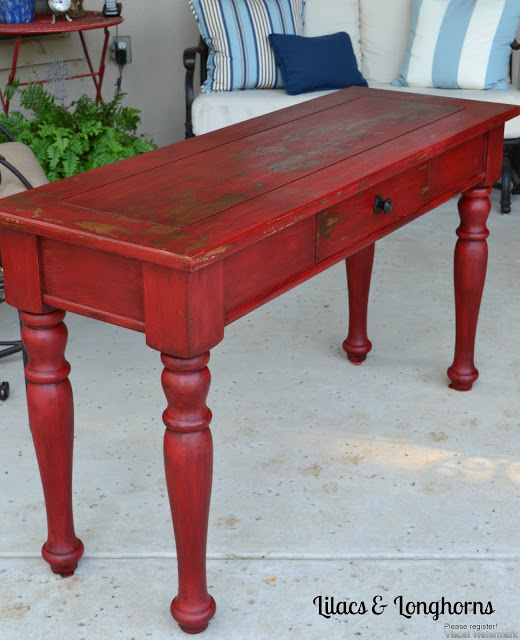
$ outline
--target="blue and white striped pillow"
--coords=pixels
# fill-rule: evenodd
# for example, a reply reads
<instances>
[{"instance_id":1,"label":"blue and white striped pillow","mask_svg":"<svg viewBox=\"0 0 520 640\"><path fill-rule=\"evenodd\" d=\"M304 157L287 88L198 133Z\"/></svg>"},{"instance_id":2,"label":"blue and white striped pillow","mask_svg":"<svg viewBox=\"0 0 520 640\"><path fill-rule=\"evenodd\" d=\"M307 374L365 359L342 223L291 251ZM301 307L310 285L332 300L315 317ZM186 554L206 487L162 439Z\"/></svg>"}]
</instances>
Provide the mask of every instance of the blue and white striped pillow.
<instances>
[{"instance_id":1,"label":"blue and white striped pillow","mask_svg":"<svg viewBox=\"0 0 520 640\"><path fill-rule=\"evenodd\" d=\"M412 21L409 41L401 72L393 84L414 87L433 87L453 89L509 89L507 77L509 60L511 53L510 43L514 40L520 20L520 0L412 0Z\"/></svg>"},{"instance_id":2,"label":"blue and white striped pillow","mask_svg":"<svg viewBox=\"0 0 520 640\"><path fill-rule=\"evenodd\" d=\"M274 55L268 40L269 33L303 35L303 20L304 0L189 0L199 26L200 33L210 49L207 68L207 78L201 89L206 92L259 88L263 89L283 87L281 74L276 65Z\"/></svg>"}]
</instances>

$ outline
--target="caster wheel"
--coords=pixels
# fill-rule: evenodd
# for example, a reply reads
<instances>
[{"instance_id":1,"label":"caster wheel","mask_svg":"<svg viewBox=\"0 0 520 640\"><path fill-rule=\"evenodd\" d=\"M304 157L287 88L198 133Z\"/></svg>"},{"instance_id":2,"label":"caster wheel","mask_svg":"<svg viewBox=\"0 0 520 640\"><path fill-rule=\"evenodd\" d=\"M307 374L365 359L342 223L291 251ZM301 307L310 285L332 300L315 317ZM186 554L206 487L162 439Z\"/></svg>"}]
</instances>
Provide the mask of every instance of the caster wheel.
<instances>
[{"instance_id":1,"label":"caster wheel","mask_svg":"<svg viewBox=\"0 0 520 640\"><path fill-rule=\"evenodd\" d=\"M4 401L8 399L10 387L9 389L9 382L5 381L0 383L0 400Z\"/></svg>"}]
</instances>

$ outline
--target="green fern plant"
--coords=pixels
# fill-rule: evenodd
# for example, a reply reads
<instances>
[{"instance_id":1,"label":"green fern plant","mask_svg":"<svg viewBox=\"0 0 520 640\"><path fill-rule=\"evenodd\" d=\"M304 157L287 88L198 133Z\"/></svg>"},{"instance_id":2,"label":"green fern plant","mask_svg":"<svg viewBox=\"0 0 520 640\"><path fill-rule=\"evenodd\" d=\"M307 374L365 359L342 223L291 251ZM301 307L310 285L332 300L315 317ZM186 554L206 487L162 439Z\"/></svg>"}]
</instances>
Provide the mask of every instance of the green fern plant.
<instances>
[{"instance_id":1,"label":"green fern plant","mask_svg":"<svg viewBox=\"0 0 520 640\"><path fill-rule=\"evenodd\" d=\"M154 143L136 134L136 129L140 122L140 110L121 105L124 94L118 94L109 102L102 104L84 95L67 108L57 103L54 96L40 84L32 84L19 92L21 105L32 117L15 110L10 115L0 114L0 123L11 132L17 141L27 144L38 158L49 181L53 181L137 155L156 148ZM9 98L19 89L13 85Z\"/></svg>"}]
</instances>

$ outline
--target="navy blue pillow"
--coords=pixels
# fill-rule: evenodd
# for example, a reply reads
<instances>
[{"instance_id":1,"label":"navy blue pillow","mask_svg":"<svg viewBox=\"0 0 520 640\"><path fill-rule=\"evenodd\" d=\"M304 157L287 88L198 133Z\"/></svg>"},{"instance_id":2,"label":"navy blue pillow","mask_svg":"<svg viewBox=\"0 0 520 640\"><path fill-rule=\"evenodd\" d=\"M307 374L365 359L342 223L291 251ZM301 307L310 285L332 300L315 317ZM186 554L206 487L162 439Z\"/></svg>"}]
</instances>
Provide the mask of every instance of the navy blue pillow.
<instances>
[{"instance_id":1,"label":"navy blue pillow","mask_svg":"<svg viewBox=\"0 0 520 640\"><path fill-rule=\"evenodd\" d=\"M320 90L345 88L351 86L368 86L366 81L358 70L357 63L349 35L343 31L330 35L315 37L305 37L296 35L278 34L270 34L269 38L274 54L276 62L281 72L287 94L293 95Z\"/></svg>"}]
</instances>

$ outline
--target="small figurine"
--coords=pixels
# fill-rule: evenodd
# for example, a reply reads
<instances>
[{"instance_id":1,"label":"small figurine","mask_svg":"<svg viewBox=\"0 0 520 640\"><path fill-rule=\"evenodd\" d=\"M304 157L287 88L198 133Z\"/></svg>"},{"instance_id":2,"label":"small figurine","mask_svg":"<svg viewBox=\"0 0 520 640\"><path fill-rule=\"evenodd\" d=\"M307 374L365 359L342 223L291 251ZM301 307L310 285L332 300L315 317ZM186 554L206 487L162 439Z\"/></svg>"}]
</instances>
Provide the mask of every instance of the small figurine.
<instances>
[{"instance_id":1,"label":"small figurine","mask_svg":"<svg viewBox=\"0 0 520 640\"><path fill-rule=\"evenodd\" d=\"M82 5L83 5L83 0L71 0L71 9L69 12L69 16L73 18L79 18L84 16L85 12Z\"/></svg>"},{"instance_id":2,"label":"small figurine","mask_svg":"<svg viewBox=\"0 0 520 640\"><path fill-rule=\"evenodd\" d=\"M72 20L68 13L71 8L71 0L48 0L48 5L52 12L53 13L52 24L54 24L56 20L56 16L64 16L70 23Z\"/></svg>"}]
</instances>

